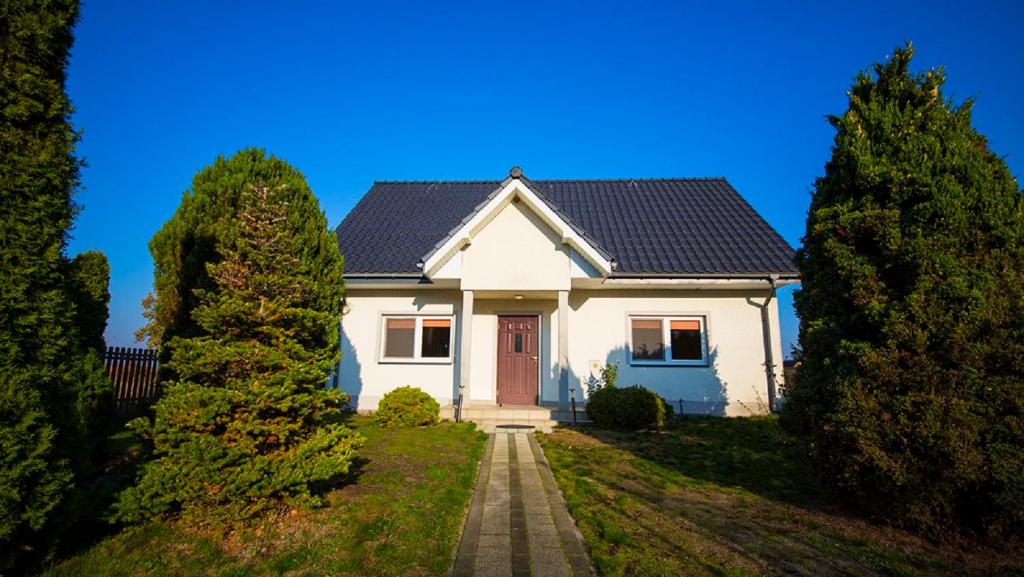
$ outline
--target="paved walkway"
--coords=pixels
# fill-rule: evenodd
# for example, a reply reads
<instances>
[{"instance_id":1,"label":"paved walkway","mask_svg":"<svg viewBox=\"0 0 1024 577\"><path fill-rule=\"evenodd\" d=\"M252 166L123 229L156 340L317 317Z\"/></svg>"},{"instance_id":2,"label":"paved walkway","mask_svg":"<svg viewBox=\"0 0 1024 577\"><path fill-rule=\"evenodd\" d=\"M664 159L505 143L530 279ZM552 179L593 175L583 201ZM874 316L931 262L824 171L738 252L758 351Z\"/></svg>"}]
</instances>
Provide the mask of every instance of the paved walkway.
<instances>
[{"instance_id":1,"label":"paved walkway","mask_svg":"<svg viewBox=\"0 0 1024 577\"><path fill-rule=\"evenodd\" d=\"M474 494L453 568L452 577L581 577L595 574L581 537L568 513L542 451L532 433L499 433L489 435Z\"/></svg>"}]
</instances>

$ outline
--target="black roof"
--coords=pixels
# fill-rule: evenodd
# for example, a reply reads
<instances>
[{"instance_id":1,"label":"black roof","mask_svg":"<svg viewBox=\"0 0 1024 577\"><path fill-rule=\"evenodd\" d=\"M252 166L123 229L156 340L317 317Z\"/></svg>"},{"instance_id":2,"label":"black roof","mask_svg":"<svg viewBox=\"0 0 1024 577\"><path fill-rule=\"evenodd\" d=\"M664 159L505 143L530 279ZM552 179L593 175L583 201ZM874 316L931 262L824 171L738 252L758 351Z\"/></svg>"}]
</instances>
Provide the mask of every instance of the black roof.
<instances>
[{"instance_id":1,"label":"black roof","mask_svg":"<svg viewBox=\"0 0 1024 577\"><path fill-rule=\"evenodd\" d=\"M600 251L617 262L613 275L653 274L726 276L776 273L795 276L793 250L735 190L724 178L577 180L524 180L525 184ZM502 181L411 181L402 182L376 182L337 228L338 243L345 258L346 274L396 274L421 272L416 263L431 253L503 185Z\"/></svg>"}]
</instances>

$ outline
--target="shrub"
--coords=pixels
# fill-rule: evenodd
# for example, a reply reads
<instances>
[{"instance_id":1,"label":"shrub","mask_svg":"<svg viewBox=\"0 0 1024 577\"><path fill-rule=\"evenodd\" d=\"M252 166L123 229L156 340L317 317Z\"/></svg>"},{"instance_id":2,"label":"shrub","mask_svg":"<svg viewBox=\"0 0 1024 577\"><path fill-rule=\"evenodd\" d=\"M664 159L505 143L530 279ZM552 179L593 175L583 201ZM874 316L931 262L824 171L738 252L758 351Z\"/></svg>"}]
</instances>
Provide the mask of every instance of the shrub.
<instances>
[{"instance_id":1,"label":"shrub","mask_svg":"<svg viewBox=\"0 0 1024 577\"><path fill-rule=\"evenodd\" d=\"M665 399L659 395L658 398L663 407L666 421L675 417L675 410L672 404ZM679 415L680 417L683 415Z\"/></svg>"},{"instance_id":2,"label":"shrub","mask_svg":"<svg viewBox=\"0 0 1024 577\"><path fill-rule=\"evenodd\" d=\"M439 423L440 404L431 396L418 388L410 386L403 386L388 392L381 400L375 415L376 422L383 427L391 428L425 426Z\"/></svg>"},{"instance_id":3,"label":"shrub","mask_svg":"<svg viewBox=\"0 0 1024 577\"><path fill-rule=\"evenodd\" d=\"M665 427L668 417L672 415L672 409L664 399L650 390L638 385L623 388L605 387L596 391L588 398L587 413L590 419L596 424L603 427L631 430L654 429L661 429Z\"/></svg>"},{"instance_id":4,"label":"shrub","mask_svg":"<svg viewBox=\"0 0 1024 577\"><path fill-rule=\"evenodd\" d=\"M614 415L615 405L618 389L611 387L601 387L594 390L587 396L586 412L588 416L595 424L605 427L614 427Z\"/></svg>"}]
</instances>

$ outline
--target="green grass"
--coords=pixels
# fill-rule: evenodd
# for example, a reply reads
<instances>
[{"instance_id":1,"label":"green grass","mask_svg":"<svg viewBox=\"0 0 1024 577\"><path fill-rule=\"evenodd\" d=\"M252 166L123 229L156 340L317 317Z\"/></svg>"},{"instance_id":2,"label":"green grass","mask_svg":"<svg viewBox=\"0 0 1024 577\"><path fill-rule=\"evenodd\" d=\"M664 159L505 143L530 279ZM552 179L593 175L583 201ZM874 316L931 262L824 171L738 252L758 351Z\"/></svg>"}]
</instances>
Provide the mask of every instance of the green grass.
<instances>
[{"instance_id":1,"label":"green grass","mask_svg":"<svg viewBox=\"0 0 1024 577\"><path fill-rule=\"evenodd\" d=\"M560 429L539 438L571 512L578 523L600 574L607 576L711 576L738 577L768 575L919 577L965 575L1024 575L1024 556L971 542L934 544L902 531L873 524L840 510L819 489L809 464L796 443L781 431L775 418L726 419L693 417L679 420L663 433L627 433L588 428L577 430Z\"/></svg>"},{"instance_id":2,"label":"green grass","mask_svg":"<svg viewBox=\"0 0 1024 577\"><path fill-rule=\"evenodd\" d=\"M419 429L383 430L364 417L354 417L350 425L368 438L360 453L359 471L350 483L328 494L326 507L313 511L288 511L241 528L229 534L204 532L172 522L159 522L128 528L51 567L43 574L47 577L88 576L207 576L216 577L353 575L357 576L444 575L448 571L486 436L469 426L450 423Z\"/></svg>"}]
</instances>

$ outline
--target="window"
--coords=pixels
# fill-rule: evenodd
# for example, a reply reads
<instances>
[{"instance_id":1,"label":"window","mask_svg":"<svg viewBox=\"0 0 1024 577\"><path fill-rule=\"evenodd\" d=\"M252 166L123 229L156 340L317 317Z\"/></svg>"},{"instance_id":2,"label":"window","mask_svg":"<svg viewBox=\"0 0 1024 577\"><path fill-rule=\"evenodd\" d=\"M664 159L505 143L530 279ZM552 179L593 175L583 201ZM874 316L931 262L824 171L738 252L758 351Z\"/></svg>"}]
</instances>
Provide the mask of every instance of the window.
<instances>
[{"instance_id":1,"label":"window","mask_svg":"<svg viewBox=\"0 0 1024 577\"><path fill-rule=\"evenodd\" d=\"M421 356L427 358L448 358L450 355L451 337L451 327L452 323L451 319L424 319L422 322L423 328L422 335Z\"/></svg>"},{"instance_id":2,"label":"window","mask_svg":"<svg viewBox=\"0 0 1024 577\"><path fill-rule=\"evenodd\" d=\"M383 316L381 361L428 362L451 362L453 317L425 317Z\"/></svg>"},{"instance_id":3,"label":"window","mask_svg":"<svg viewBox=\"0 0 1024 577\"><path fill-rule=\"evenodd\" d=\"M664 360L664 346L662 324L660 319L633 319L632 324L633 360Z\"/></svg>"},{"instance_id":4,"label":"window","mask_svg":"<svg viewBox=\"0 0 1024 577\"><path fill-rule=\"evenodd\" d=\"M415 319L387 319L386 324L385 351L384 356L390 358L408 358L413 357L415 334Z\"/></svg>"},{"instance_id":5,"label":"window","mask_svg":"<svg viewBox=\"0 0 1024 577\"><path fill-rule=\"evenodd\" d=\"M707 365L705 324L703 317L630 317L631 360L633 364L658 364Z\"/></svg>"},{"instance_id":6,"label":"window","mask_svg":"<svg viewBox=\"0 0 1024 577\"><path fill-rule=\"evenodd\" d=\"M669 320L670 332L670 351L672 360L703 360L703 349L700 322L696 320Z\"/></svg>"}]
</instances>

